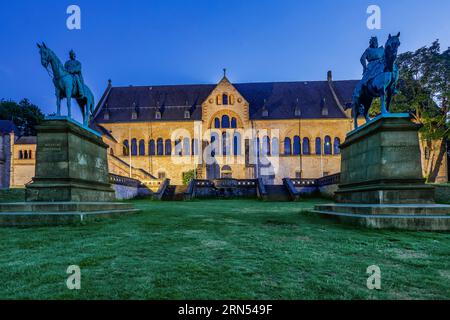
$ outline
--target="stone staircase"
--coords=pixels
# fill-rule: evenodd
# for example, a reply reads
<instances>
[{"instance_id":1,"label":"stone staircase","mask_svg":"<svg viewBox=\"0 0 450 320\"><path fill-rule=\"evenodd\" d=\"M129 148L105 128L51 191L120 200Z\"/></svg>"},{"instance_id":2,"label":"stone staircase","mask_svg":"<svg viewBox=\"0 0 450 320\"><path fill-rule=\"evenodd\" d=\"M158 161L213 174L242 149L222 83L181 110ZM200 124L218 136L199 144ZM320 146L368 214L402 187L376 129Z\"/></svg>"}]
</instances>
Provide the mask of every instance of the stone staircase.
<instances>
[{"instance_id":1,"label":"stone staircase","mask_svg":"<svg viewBox=\"0 0 450 320\"><path fill-rule=\"evenodd\" d=\"M177 186L173 185L169 185L166 189L161 199L161 200L166 201L183 201L185 197L185 193L187 190L188 186L183 185Z\"/></svg>"},{"instance_id":2,"label":"stone staircase","mask_svg":"<svg viewBox=\"0 0 450 320\"><path fill-rule=\"evenodd\" d=\"M265 186L266 193L265 200L270 201L290 201L292 200L290 195L285 185L265 185Z\"/></svg>"}]
</instances>

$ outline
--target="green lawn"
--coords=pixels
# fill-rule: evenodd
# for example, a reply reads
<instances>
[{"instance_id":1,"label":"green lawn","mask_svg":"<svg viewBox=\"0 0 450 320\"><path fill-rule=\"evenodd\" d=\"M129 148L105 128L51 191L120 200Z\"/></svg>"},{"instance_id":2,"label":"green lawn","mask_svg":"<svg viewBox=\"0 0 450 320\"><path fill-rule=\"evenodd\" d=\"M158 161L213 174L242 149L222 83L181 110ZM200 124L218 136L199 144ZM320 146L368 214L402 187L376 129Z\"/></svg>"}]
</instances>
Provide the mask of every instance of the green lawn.
<instances>
[{"instance_id":1,"label":"green lawn","mask_svg":"<svg viewBox=\"0 0 450 320\"><path fill-rule=\"evenodd\" d=\"M141 200L132 202L143 210L142 214L82 226L23 229L0 228L0 299L28 298L51 299L300 299L450 299L450 234L440 233L380 231L360 229L339 225L306 212L318 200L299 203L267 203L251 200L172 202L153 202ZM382 269L382 290L372 292L366 288L367 266L376 264ZM72 292L66 288L66 270L69 265L79 265L82 271L81 290Z\"/></svg>"}]
</instances>

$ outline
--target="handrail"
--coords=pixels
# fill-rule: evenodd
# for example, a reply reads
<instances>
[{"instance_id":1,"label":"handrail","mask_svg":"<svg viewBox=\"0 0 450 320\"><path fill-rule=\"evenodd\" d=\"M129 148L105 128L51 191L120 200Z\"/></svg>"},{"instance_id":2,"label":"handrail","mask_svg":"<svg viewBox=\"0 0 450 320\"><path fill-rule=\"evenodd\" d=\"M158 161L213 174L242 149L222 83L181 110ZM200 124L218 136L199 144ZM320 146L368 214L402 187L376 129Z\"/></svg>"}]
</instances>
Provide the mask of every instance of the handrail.
<instances>
[{"instance_id":1,"label":"handrail","mask_svg":"<svg viewBox=\"0 0 450 320\"><path fill-rule=\"evenodd\" d=\"M266 191L264 183L262 178L257 178L257 196L260 198L265 198L267 195L267 191Z\"/></svg>"},{"instance_id":2,"label":"handrail","mask_svg":"<svg viewBox=\"0 0 450 320\"><path fill-rule=\"evenodd\" d=\"M298 192L293 182L292 182L290 178L284 178L283 181L283 183L286 188L287 189L290 196L293 201L298 200L298 199L300 196L300 192Z\"/></svg>"},{"instance_id":3,"label":"handrail","mask_svg":"<svg viewBox=\"0 0 450 320\"><path fill-rule=\"evenodd\" d=\"M190 200L194 198L195 196L195 185L196 187L195 179L194 179L189 182L187 189L184 194L185 201L186 200Z\"/></svg>"},{"instance_id":4,"label":"handrail","mask_svg":"<svg viewBox=\"0 0 450 320\"><path fill-rule=\"evenodd\" d=\"M160 186L158 190L154 195L157 200L161 200L167 188L170 184L170 179L165 179L163 183Z\"/></svg>"}]
</instances>

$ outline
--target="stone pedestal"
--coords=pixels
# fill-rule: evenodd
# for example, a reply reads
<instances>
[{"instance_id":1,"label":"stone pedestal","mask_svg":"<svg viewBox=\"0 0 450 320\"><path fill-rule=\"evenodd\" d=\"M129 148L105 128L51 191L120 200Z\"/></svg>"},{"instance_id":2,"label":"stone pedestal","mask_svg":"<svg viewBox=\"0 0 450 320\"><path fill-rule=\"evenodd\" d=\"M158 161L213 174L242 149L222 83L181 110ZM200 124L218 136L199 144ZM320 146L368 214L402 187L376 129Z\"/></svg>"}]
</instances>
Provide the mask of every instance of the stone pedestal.
<instances>
[{"instance_id":1,"label":"stone pedestal","mask_svg":"<svg viewBox=\"0 0 450 320\"><path fill-rule=\"evenodd\" d=\"M26 201L45 201L49 202L62 201L114 201L114 190L110 187L107 157L107 146L102 140L101 135L92 130L87 129L68 119L57 119L46 121L37 128L36 172L32 182L26 188Z\"/></svg>"},{"instance_id":2,"label":"stone pedestal","mask_svg":"<svg viewBox=\"0 0 450 320\"><path fill-rule=\"evenodd\" d=\"M418 134L419 126L410 121L409 114L393 114L377 118L368 124L348 134L347 138L341 146L341 183L336 194L336 201L340 203L398 204L425 203L434 203L434 190L432 186L426 185L422 175L422 170Z\"/></svg>"},{"instance_id":3,"label":"stone pedestal","mask_svg":"<svg viewBox=\"0 0 450 320\"><path fill-rule=\"evenodd\" d=\"M0 205L0 226L42 226L78 223L135 213L139 211L133 208L131 204L115 202L115 193L110 184L107 157L107 145L103 142L100 134L66 117L54 117L47 120L37 128L36 174L31 183L26 186L26 203L4 203Z\"/></svg>"},{"instance_id":4,"label":"stone pedestal","mask_svg":"<svg viewBox=\"0 0 450 320\"><path fill-rule=\"evenodd\" d=\"M315 206L315 212L336 218L340 221L375 228L392 228L414 230L450 230L450 206L436 205L434 199L434 188L430 185L426 185L422 175L421 156L418 133L420 127L412 122L408 114L391 114L384 116L380 116L348 134L346 140L341 146L341 175L340 184L335 196L337 204L319 205Z\"/></svg>"}]
</instances>

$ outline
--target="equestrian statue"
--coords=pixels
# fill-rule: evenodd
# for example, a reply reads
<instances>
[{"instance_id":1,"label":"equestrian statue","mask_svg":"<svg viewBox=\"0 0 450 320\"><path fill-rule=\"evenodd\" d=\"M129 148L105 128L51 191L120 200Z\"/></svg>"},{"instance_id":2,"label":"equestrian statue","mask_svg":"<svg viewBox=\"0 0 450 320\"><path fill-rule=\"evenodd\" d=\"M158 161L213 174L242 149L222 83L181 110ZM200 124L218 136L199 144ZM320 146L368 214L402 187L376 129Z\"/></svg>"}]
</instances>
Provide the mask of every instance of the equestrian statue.
<instances>
[{"instance_id":1,"label":"equestrian statue","mask_svg":"<svg viewBox=\"0 0 450 320\"><path fill-rule=\"evenodd\" d=\"M384 48L378 46L378 40L375 36L371 38L369 48L366 49L361 58L361 63L363 67L363 75L362 79L358 84L354 91L352 104L355 129L358 129L358 116L363 115L367 122L371 120L369 116L369 110L375 97L380 97L381 105L381 115L389 114L391 99L397 92L397 85L399 77L399 73L398 68L395 62L400 44L400 32L395 36L389 36Z\"/></svg>"},{"instance_id":2,"label":"equestrian statue","mask_svg":"<svg viewBox=\"0 0 450 320\"><path fill-rule=\"evenodd\" d=\"M61 100L66 97L66 101L68 110L68 117L71 118L71 98L75 99L80 107L83 118L83 125L87 127L94 111L94 97L89 87L84 84L81 69L81 63L76 58L75 52L72 49L69 54L71 58L63 65L54 52L45 45L45 43L41 44L37 44L40 53L42 66L48 70L48 66L51 66L53 77L53 83L55 87L57 110L57 116L61 116Z\"/></svg>"}]
</instances>

